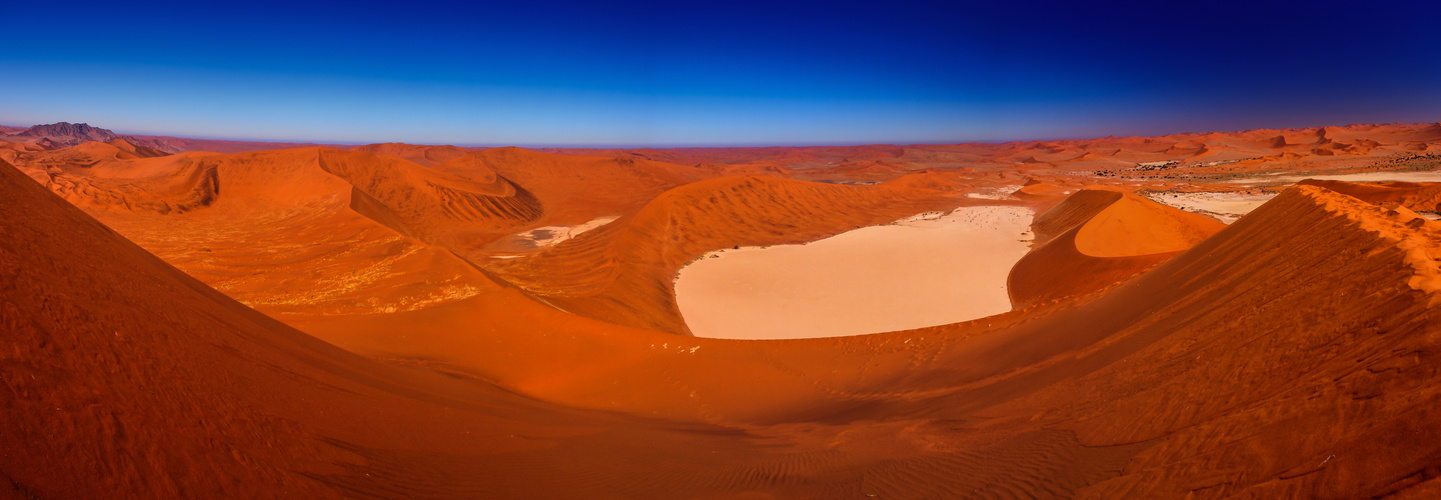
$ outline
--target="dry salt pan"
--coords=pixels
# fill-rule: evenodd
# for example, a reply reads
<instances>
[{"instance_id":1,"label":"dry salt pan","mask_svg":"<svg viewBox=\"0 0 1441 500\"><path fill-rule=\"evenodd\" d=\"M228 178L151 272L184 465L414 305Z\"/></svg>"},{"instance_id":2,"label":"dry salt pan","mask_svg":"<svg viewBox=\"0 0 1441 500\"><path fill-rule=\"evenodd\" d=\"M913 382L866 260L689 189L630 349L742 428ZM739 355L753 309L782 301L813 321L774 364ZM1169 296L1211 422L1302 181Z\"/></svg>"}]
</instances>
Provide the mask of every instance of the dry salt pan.
<instances>
[{"instance_id":1,"label":"dry salt pan","mask_svg":"<svg viewBox=\"0 0 1441 500\"><path fill-rule=\"evenodd\" d=\"M1146 195L1150 200L1183 210L1209 215L1229 225L1264 204L1277 195L1273 193L1264 193L1260 194L1229 192L1156 192Z\"/></svg>"},{"instance_id":2,"label":"dry salt pan","mask_svg":"<svg viewBox=\"0 0 1441 500\"><path fill-rule=\"evenodd\" d=\"M1011 267L1030 249L1032 211L1023 207L985 206L960 208L949 213L918 214L892 224L862 228L808 244L741 248L712 253L719 258L702 258L683 268L675 284L678 305L691 331L702 338L771 339L847 336L955 323L1006 312L1011 309L1006 283Z\"/></svg>"}]
</instances>

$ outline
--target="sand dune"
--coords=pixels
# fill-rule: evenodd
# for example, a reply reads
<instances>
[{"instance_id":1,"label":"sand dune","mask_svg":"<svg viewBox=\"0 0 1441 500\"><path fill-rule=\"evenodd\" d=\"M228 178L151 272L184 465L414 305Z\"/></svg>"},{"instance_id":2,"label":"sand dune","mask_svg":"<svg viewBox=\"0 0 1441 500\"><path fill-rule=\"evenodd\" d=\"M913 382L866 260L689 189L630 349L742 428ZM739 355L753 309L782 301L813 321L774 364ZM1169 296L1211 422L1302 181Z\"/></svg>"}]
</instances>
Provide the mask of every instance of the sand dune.
<instances>
[{"instance_id":1,"label":"sand dune","mask_svg":"<svg viewBox=\"0 0 1441 500\"><path fill-rule=\"evenodd\" d=\"M446 174L443 170L429 169L412 163L377 156L345 153L333 150L319 150L318 162L321 169L342 179L353 187L352 206L356 211L378 221L385 221L397 231L420 240L443 245L458 237L455 233L469 231L500 231L523 226L540 218L545 210L540 200L530 192L494 172L477 168L470 171L470 178Z\"/></svg>"},{"instance_id":2,"label":"sand dune","mask_svg":"<svg viewBox=\"0 0 1441 500\"><path fill-rule=\"evenodd\" d=\"M7 343L1 432L9 446L0 463L13 494L36 497L271 496L278 493L308 496L340 496L332 477L369 461L357 450L401 444L441 450L495 453L537 448L513 434L554 435L531 404L512 396L361 358L284 326L208 288L133 245L5 165L0 165L0 188L8 202L0 206L0 286ZM499 413L514 411L516 428L499 431L496 417L484 417L463 401L482 401ZM373 430L421 423L432 428L430 437L376 434Z\"/></svg>"},{"instance_id":3,"label":"sand dune","mask_svg":"<svg viewBox=\"0 0 1441 500\"><path fill-rule=\"evenodd\" d=\"M465 298L494 285L479 272L444 249L431 247L406 235L406 222L378 210L365 213L365 193L321 167L319 148L230 155L192 153L100 165L75 173L59 172L49 178L50 188L80 206L87 207L109 226L210 285L250 305L270 312L345 312L405 310ZM381 157L349 152L376 172L387 172L397 184L424 182L402 176L403 170L380 170L387 165Z\"/></svg>"},{"instance_id":4,"label":"sand dune","mask_svg":"<svg viewBox=\"0 0 1441 500\"><path fill-rule=\"evenodd\" d=\"M1407 152L1441 128L1420 124L976 145L644 150L555 154L509 148L471 152L393 145L358 151L308 148L236 154L188 153L151 158L113 142L55 148L27 140L5 149L20 165L0 168L0 324L9 343L0 346L0 495L23 497L737 498L1182 497L1424 497L1438 487L1429 475L1440 453L1436 378L1441 226L1414 213L1436 203L1432 184L1315 182L1292 186L1229 226L1139 197L1136 190L1224 190L1224 180L1290 170L1293 160L1335 170L1423 168L1432 158ZM693 337L677 305L674 278L687 261L727 248L718 263L750 253L733 249L813 241L917 214L1034 211L1035 246L1011 268L1006 284L1014 310L960 322L854 336L756 341ZM834 166L875 161L906 165L876 185L842 185L766 176L722 176L733 163L802 178L848 181ZM1211 165L1174 163L1165 151L1197 149L1272 158ZM501 243L523 233L538 242L555 227L567 227L565 240L523 249ZM968 197L975 192L1014 192L1014 201Z\"/></svg>"},{"instance_id":5,"label":"sand dune","mask_svg":"<svg viewBox=\"0 0 1441 500\"><path fill-rule=\"evenodd\" d=\"M370 153L398 158L420 165L430 167L469 154L471 150L453 146L423 146L398 143L385 143L359 146L350 149Z\"/></svg>"},{"instance_id":6,"label":"sand dune","mask_svg":"<svg viewBox=\"0 0 1441 500\"><path fill-rule=\"evenodd\" d=\"M1386 182L1378 183L1360 183L1321 179L1308 179L1297 183L1304 185L1314 185L1351 196L1374 204L1400 206L1413 210L1432 212L1441 212L1441 183Z\"/></svg>"},{"instance_id":7,"label":"sand dune","mask_svg":"<svg viewBox=\"0 0 1441 500\"><path fill-rule=\"evenodd\" d=\"M569 312L624 325L676 333L688 333L675 303L671 284L680 265L716 248L796 243L891 220L918 212L962 204L957 193L899 185L844 186L759 177L727 177L688 184L663 193L633 214L555 246L525 257L488 262L484 267L499 278Z\"/></svg>"},{"instance_id":8,"label":"sand dune","mask_svg":"<svg viewBox=\"0 0 1441 500\"><path fill-rule=\"evenodd\" d=\"M1415 443L1367 438L1390 429L1429 433L1435 418L1418 408L1413 373L1431 328L1426 313L1436 271L1398 248L1434 240L1434 223L1414 224L1316 187L1298 187L1220 234L1121 288L1074 306L997 316L987 325L972 323L869 336L753 344L611 329L580 322L563 337L488 333L484 353L451 349L451 357L490 363L499 383L541 399L689 420L772 422L730 428L756 437L737 441L719 427L627 419L527 403L467 382L374 364L312 342L197 285L180 285L184 277L143 253L110 235L58 255L38 230L10 236L38 252L6 247L8 259L24 258L31 277L8 284L55 282L56 260L35 261L37 256L107 255L87 277L168 290L163 314L155 302L105 299L79 310L129 311L124 318L169 317L174 327L104 315L89 324L115 355L102 365L79 364L72 353L26 347L34 374L45 374L53 403L18 399L6 407L73 404L98 381L106 381L103 411L60 413L68 419L27 419L24 427L3 427L25 454L9 454L4 469L30 492L83 494L98 484L69 481L72 476L107 478L107 493L255 491L283 484L312 495L545 496L578 491L621 496L729 496L752 490L785 497L830 497L861 486L879 496L946 496L985 489L996 494L1179 495L1189 490L1194 471L1254 470L1221 484L1224 491L1338 495L1394 490L1430 453ZM8 170L6 193L26 202L6 205L5 221L42 211L63 216L34 222L103 231L32 184ZM1237 289L1252 296L1319 287L1331 292L1317 324L1310 293L1288 293L1260 308L1208 308ZM13 294L7 318L31 318L62 303L63 289L50 294ZM47 431L35 424L100 432L52 451L24 433ZM214 322L191 331L248 331L218 347L203 338L157 336L190 321ZM115 469L86 464L127 463L143 451L184 460L160 469ZM1338 239L1371 256L1360 260L1305 249ZM173 371L219 362L226 378L197 378ZM1373 294L1387 292L1384 308L1341 301L1341 293ZM1277 426L1288 429L1262 441L1223 438ZM1160 308L1186 319L1164 324L1144 320ZM60 365L82 374L103 366L111 375L55 377ZM25 342L64 341L27 325ZM1366 414L1373 426L1364 431L1337 416ZM155 269L122 281L107 278L120 269ZM1295 279L1306 268L1349 279ZM1181 351L1201 332L1230 332ZM1374 333L1337 337L1353 322ZM942 424L984 414L986 425ZM1338 375L1347 382L1335 396L1323 396ZM126 445L108 445L119 428L127 429ZM224 398L175 399L182 394L219 394ZM608 449L612 460L589 459L597 449ZM560 318L552 308L521 313ZM546 436L544 448L518 436ZM799 427L824 415L848 416ZM1232 279L1265 285L1235 289ZM647 457L667 457L659 469Z\"/></svg>"},{"instance_id":9,"label":"sand dune","mask_svg":"<svg viewBox=\"0 0 1441 500\"><path fill-rule=\"evenodd\" d=\"M1193 246L1221 229L1223 224L1206 217L1176 210L1119 190L1090 187L1068 197L1056 206L1036 217L1032 225L1036 235L1037 248L1021 259L1011 270L1008 280L1011 301L1018 308L1101 290L1127 279Z\"/></svg>"}]
</instances>

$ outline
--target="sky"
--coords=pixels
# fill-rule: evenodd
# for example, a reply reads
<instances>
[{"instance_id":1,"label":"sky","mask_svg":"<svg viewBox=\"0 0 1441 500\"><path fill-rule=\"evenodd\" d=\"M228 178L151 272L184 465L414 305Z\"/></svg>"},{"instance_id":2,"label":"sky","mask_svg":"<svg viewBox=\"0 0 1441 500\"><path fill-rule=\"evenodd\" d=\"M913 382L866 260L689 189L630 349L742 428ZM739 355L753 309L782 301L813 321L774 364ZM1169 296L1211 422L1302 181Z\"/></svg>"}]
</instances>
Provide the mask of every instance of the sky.
<instances>
[{"instance_id":1,"label":"sky","mask_svg":"<svg viewBox=\"0 0 1441 500\"><path fill-rule=\"evenodd\" d=\"M232 139L363 143L396 141L423 144L623 147L944 143L1137 135L1368 123L1441 122L1441 41L1433 25L1441 15L1439 2L1167 2L1024 2L748 2L304 2L78 2L53 9L11 9L0 37L0 125L83 122L125 133Z\"/></svg>"}]
</instances>

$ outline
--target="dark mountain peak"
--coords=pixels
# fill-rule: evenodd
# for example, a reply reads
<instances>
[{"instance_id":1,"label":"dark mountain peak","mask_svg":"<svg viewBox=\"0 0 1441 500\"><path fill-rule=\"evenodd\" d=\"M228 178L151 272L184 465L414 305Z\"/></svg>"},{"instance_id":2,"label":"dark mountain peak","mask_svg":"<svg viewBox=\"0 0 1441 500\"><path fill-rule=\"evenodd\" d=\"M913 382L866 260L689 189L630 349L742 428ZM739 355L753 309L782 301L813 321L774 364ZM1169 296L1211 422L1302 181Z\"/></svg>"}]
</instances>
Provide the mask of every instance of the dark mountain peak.
<instances>
[{"instance_id":1,"label":"dark mountain peak","mask_svg":"<svg viewBox=\"0 0 1441 500\"><path fill-rule=\"evenodd\" d=\"M57 122L52 124L36 125L9 136L14 137L28 137L39 138L35 143L46 149L56 149L73 146L92 141L101 142L109 142L119 139L128 142L131 146L147 148L159 154L170 154L182 151L154 138L141 138L130 136L121 136L108 129L94 127L86 123Z\"/></svg>"},{"instance_id":2,"label":"dark mountain peak","mask_svg":"<svg viewBox=\"0 0 1441 500\"><path fill-rule=\"evenodd\" d=\"M33 126L15 135L29 137L45 137L59 142L84 141L107 141L120 137L108 129L93 127L85 123L58 122L53 124Z\"/></svg>"}]
</instances>

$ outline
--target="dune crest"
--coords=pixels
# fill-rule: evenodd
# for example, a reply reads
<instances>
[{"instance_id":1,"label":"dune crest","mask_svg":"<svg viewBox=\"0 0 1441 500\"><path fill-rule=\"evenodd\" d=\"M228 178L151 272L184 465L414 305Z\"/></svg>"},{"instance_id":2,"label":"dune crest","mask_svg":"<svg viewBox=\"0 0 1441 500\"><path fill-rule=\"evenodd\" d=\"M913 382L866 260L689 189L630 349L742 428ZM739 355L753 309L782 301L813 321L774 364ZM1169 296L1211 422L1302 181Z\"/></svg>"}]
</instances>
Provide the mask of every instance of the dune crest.
<instances>
[{"instance_id":1,"label":"dune crest","mask_svg":"<svg viewBox=\"0 0 1441 500\"><path fill-rule=\"evenodd\" d=\"M1125 280L1191 247L1225 227L1222 223L1211 218L1174 209L1121 190L1093 186L1079 190L1037 217L1032 225L1036 238L1035 248L1013 267L1008 278L1008 289L1013 306L1019 308L1072 296L1088 294Z\"/></svg>"},{"instance_id":2,"label":"dune crest","mask_svg":"<svg viewBox=\"0 0 1441 500\"><path fill-rule=\"evenodd\" d=\"M1441 211L1441 183L1418 183L1397 181L1390 182L1367 183L1326 180L1306 179L1297 184L1314 185L1351 196L1373 204L1400 206L1410 209L1431 212Z\"/></svg>"}]
</instances>

